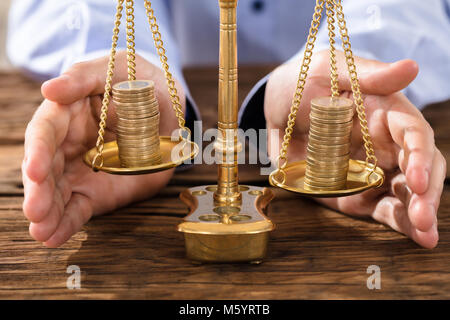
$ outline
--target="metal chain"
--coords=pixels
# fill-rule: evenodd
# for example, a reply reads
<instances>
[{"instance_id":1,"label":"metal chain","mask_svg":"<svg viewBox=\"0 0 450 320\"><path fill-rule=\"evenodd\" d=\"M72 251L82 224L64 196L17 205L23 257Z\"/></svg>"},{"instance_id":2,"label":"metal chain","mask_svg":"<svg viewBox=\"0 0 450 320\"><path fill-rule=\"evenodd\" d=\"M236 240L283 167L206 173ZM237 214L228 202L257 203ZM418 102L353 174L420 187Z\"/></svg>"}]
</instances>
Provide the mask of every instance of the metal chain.
<instances>
[{"instance_id":1,"label":"metal chain","mask_svg":"<svg viewBox=\"0 0 450 320\"><path fill-rule=\"evenodd\" d=\"M108 106L110 101L112 84L112 80L114 72L116 51L118 39L120 25L122 16L123 6L124 0L118 0L117 9L116 7L115 24L113 30L112 45L109 60L106 81L102 103L101 111L98 134L96 145L97 154L92 161L92 166L93 170L97 170L97 167L102 167L104 160L102 155L104 147L104 137L106 125L107 117Z\"/></svg>"},{"instance_id":2,"label":"metal chain","mask_svg":"<svg viewBox=\"0 0 450 320\"><path fill-rule=\"evenodd\" d=\"M335 17L334 19L335 14L333 0L327 0L326 5L327 22L328 28L328 32L330 48L330 65L331 89L332 97L338 97L339 95L338 75L337 66L335 44Z\"/></svg>"},{"instance_id":3,"label":"metal chain","mask_svg":"<svg viewBox=\"0 0 450 320\"><path fill-rule=\"evenodd\" d=\"M366 154L366 165L370 163L373 165L372 172L374 172L377 166L377 159L375 155L373 144L369 133L368 124L366 117L365 108L361 94L357 73L347 28L343 11L341 0L333 0L335 5L337 18L342 42L342 46L344 51L349 74L351 81L351 85L354 101L356 105L356 109L360 123Z\"/></svg>"},{"instance_id":4,"label":"metal chain","mask_svg":"<svg viewBox=\"0 0 450 320\"><path fill-rule=\"evenodd\" d=\"M157 22L154 12L151 6L151 1L145 0L145 6L147 15L155 46L160 59L161 64L164 71L166 80L168 87L168 91L171 98L172 106L178 120L179 127L181 130L180 135L182 138L183 131L187 133L186 139L189 140L191 134L189 129L185 125L184 113L183 113L179 97L175 86L175 82L172 75L169 70L168 59L166 53Z\"/></svg>"},{"instance_id":5,"label":"metal chain","mask_svg":"<svg viewBox=\"0 0 450 320\"><path fill-rule=\"evenodd\" d=\"M134 18L135 20L134 13L134 0L126 0L126 20L127 24L126 29L127 38L126 36L127 46L127 52L128 74L128 81L132 81L136 80L136 66L135 57L136 53L135 48L135 31L134 26L135 28Z\"/></svg>"},{"instance_id":6,"label":"metal chain","mask_svg":"<svg viewBox=\"0 0 450 320\"><path fill-rule=\"evenodd\" d=\"M290 143L292 133L300 103L302 98L311 59L313 52L314 44L316 39L324 5L324 0L316 0L316 3L307 41L305 46L305 50L293 99L283 140L279 156L277 158L277 171L282 172L285 177L284 169L287 163L287 150Z\"/></svg>"}]
</instances>

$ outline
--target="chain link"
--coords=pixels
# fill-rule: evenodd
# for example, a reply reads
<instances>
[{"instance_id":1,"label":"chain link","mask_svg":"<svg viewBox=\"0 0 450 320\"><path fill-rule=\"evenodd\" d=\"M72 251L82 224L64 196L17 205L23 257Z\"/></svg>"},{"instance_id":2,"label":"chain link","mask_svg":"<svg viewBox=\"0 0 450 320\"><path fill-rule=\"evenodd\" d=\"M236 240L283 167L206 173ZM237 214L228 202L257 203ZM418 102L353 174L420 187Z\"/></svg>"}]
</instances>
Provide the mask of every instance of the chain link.
<instances>
[{"instance_id":1,"label":"chain link","mask_svg":"<svg viewBox=\"0 0 450 320\"><path fill-rule=\"evenodd\" d=\"M307 41L305 46L305 50L302 63L300 70L298 79L288 120L279 156L277 158L277 171L284 173L283 170L287 164L287 150L290 143L292 133L300 103L302 98L311 59L313 52L314 44L316 39L324 5L324 0L316 0L316 3Z\"/></svg>"},{"instance_id":2,"label":"chain link","mask_svg":"<svg viewBox=\"0 0 450 320\"><path fill-rule=\"evenodd\" d=\"M332 97L339 97L339 92L338 77L335 44L335 20L334 16L335 16L333 0L327 0L326 7L327 20L328 28L328 32L330 48L330 65L331 89Z\"/></svg>"},{"instance_id":3,"label":"chain link","mask_svg":"<svg viewBox=\"0 0 450 320\"><path fill-rule=\"evenodd\" d=\"M108 66L106 81L102 103L100 119L99 125L98 136L96 144L96 149L97 153L92 162L92 169L97 171L97 167L102 167L104 160L102 155L104 147L104 137L106 125L107 117L108 106L110 101L112 84L112 80L114 72L115 66L115 59L120 25L122 16L123 6L124 0L118 0L116 11L115 20L113 31L112 43Z\"/></svg>"},{"instance_id":4,"label":"chain link","mask_svg":"<svg viewBox=\"0 0 450 320\"><path fill-rule=\"evenodd\" d=\"M185 125L184 112L183 114L182 108L173 77L169 70L168 59L166 53L157 22L154 12L151 6L151 1L145 0L145 6L147 15L155 46L163 69L165 73L165 76L168 87L168 91L171 98L172 107L175 112L178 122L179 126L181 130L180 135L183 139L189 140L191 134L189 129ZM182 137L184 131L187 135L187 139Z\"/></svg>"},{"instance_id":5,"label":"chain link","mask_svg":"<svg viewBox=\"0 0 450 320\"><path fill-rule=\"evenodd\" d=\"M372 164L370 176L376 169L377 165L373 144L369 133L364 104L361 93L355 64L342 7L341 0L316 0L316 4L305 48L304 55L290 112L279 156L277 158L277 172L283 174L284 180L286 176L284 169L287 164L287 152L290 142L305 84L315 42L325 1L326 1L326 8L329 40L330 44L330 66L331 86L332 96L339 96L337 64L335 49L335 26L336 21L334 16L336 16L347 66L351 82L351 86L356 109L360 123L366 154L366 165Z\"/></svg>"},{"instance_id":6,"label":"chain link","mask_svg":"<svg viewBox=\"0 0 450 320\"><path fill-rule=\"evenodd\" d=\"M113 34L104 93L101 110L96 148L97 153L92 162L92 169L96 171L103 166L104 162L103 156L104 144L104 137L106 125L108 108L111 96L112 82L115 66L115 59L122 15L125 0L118 0L117 4ZM181 148L180 154L184 154L185 149L184 146L190 139L191 135L189 128L185 127L185 120L180 101L172 74L169 71L169 66L167 62L167 58L153 9L151 7L151 2L146 0L145 3L146 10L156 49L163 67L173 108L177 118L180 129L180 136L184 142ZM127 55L128 73L128 81L136 80L135 45L134 0L126 0Z\"/></svg>"},{"instance_id":7,"label":"chain link","mask_svg":"<svg viewBox=\"0 0 450 320\"><path fill-rule=\"evenodd\" d=\"M356 105L356 109L360 123L366 154L366 164L372 163L372 172L374 172L377 166L377 160L368 127L368 123L366 117L365 108L362 97L355 64L349 37L342 6L341 0L333 0L336 10L336 14L342 42L342 46L344 50L346 62L348 67L348 70L351 81L351 85L354 101Z\"/></svg>"},{"instance_id":8,"label":"chain link","mask_svg":"<svg viewBox=\"0 0 450 320\"><path fill-rule=\"evenodd\" d=\"M136 53L135 48L135 31L134 26L135 28L134 17L134 0L126 0L126 30L127 38L126 36L127 48L127 52L128 74L128 81L132 81L136 80L136 66L135 57Z\"/></svg>"}]
</instances>

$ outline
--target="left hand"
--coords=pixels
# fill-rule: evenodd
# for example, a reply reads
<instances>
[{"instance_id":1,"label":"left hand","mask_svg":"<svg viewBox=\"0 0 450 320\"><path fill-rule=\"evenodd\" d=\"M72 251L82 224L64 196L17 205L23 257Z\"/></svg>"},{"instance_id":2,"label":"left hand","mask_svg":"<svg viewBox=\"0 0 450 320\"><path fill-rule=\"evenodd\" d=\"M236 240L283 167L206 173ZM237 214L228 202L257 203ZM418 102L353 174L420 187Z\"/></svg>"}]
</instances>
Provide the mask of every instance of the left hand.
<instances>
[{"instance_id":1,"label":"left hand","mask_svg":"<svg viewBox=\"0 0 450 320\"><path fill-rule=\"evenodd\" d=\"M321 203L344 213L357 216L369 216L408 236L423 247L434 248L438 243L437 214L446 173L446 161L435 145L433 130L420 112L400 91L413 81L418 72L418 66L414 61L404 60L393 63L383 63L378 61L355 58L362 93L369 127L379 165L385 171L386 179L382 187L351 196L338 198L316 199ZM288 152L289 162L306 158L306 147L308 139L310 102L313 97L331 96L330 87L329 52L323 51L313 56L308 75L307 81L298 113L295 128ZM278 68L273 72L267 84L265 98L265 116L267 120L267 129L279 129L279 146L281 144L298 77L299 61L293 61ZM339 76L339 86L342 96L351 98L352 94L343 52L337 52ZM355 112L351 157L355 159L365 159L365 152L362 141L359 122ZM279 154L279 150L268 150L273 162Z\"/></svg>"}]
</instances>

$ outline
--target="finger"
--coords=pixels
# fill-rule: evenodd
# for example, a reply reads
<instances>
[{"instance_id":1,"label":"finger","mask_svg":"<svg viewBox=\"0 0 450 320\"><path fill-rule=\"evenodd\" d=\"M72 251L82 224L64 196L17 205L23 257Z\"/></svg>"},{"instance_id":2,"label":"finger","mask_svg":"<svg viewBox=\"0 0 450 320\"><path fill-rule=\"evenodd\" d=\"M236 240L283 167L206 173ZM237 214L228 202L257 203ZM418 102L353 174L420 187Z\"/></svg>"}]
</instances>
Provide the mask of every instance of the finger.
<instances>
[{"instance_id":1,"label":"finger","mask_svg":"<svg viewBox=\"0 0 450 320\"><path fill-rule=\"evenodd\" d=\"M70 112L67 106L60 105L51 101L45 100L38 109L27 127L25 135L25 155L24 174L37 183L44 181L50 172L56 150L61 145L68 130L70 119Z\"/></svg>"},{"instance_id":2,"label":"finger","mask_svg":"<svg viewBox=\"0 0 450 320\"><path fill-rule=\"evenodd\" d=\"M47 179L40 183L36 183L25 176L23 177L24 185L24 194L23 211L25 216L29 221L34 222L39 222L43 220L48 214L51 208L54 196L55 184L53 176L48 176Z\"/></svg>"},{"instance_id":3,"label":"finger","mask_svg":"<svg viewBox=\"0 0 450 320\"><path fill-rule=\"evenodd\" d=\"M42 84L41 91L44 97L50 100L63 104L70 104L88 96L102 94L104 91L108 61L107 63L107 56L102 58L76 64L69 69L65 73L58 77L45 82Z\"/></svg>"},{"instance_id":4,"label":"finger","mask_svg":"<svg viewBox=\"0 0 450 320\"><path fill-rule=\"evenodd\" d=\"M420 245L426 248L434 248L437 244L439 238L437 228L437 224L429 230L425 232L416 229L412 224L408 216L407 211L403 203L398 198L392 197L385 197L380 200L372 214L373 218L378 221L389 226L393 229L406 235Z\"/></svg>"},{"instance_id":5,"label":"finger","mask_svg":"<svg viewBox=\"0 0 450 320\"><path fill-rule=\"evenodd\" d=\"M91 218L93 210L88 198L80 194L74 194L69 202L66 207L63 215L60 222L55 231L48 240L43 243L49 247L54 248L58 247L67 241L70 237L76 233L81 230L82 226Z\"/></svg>"},{"instance_id":6,"label":"finger","mask_svg":"<svg viewBox=\"0 0 450 320\"><path fill-rule=\"evenodd\" d=\"M402 60L392 63L386 63L375 60L370 60L358 57L355 57L355 63L361 90L363 94L382 95L388 95L401 90L407 86L414 80L418 73L418 66L416 62L410 59ZM350 78L348 75L348 67L345 59L345 55L340 51L337 56L339 74L338 78L340 87L341 89L351 91L352 88Z\"/></svg>"},{"instance_id":7,"label":"finger","mask_svg":"<svg viewBox=\"0 0 450 320\"><path fill-rule=\"evenodd\" d=\"M78 63L74 65L59 77L50 80L44 83L41 88L43 96L50 100L63 104L70 104L89 96L99 95L104 93L109 57L105 56L94 60ZM164 80L162 71L158 68L139 68L136 76L154 80L156 82ZM128 76L127 67L126 63L116 63L114 72L113 83L127 80ZM126 61L126 52L121 51L116 54L116 61ZM137 64L143 63L143 59L137 55L136 60Z\"/></svg>"},{"instance_id":8,"label":"finger","mask_svg":"<svg viewBox=\"0 0 450 320\"><path fill-rule=\"evenodd\" d=\"M408 186L413 193L422 194L428 189L435 149L434 136L433 130L420 113L419 111L410 109L414 108L407 99L399 96L404 101L400 101L401 106L397 106L390 109L387 114L388 128L395 143L403 149L399 154L399 165L401 170L405 173Z\"/></svg>"},{"instance_id":9,"label":"finger","mask_svg":"<svg viewBox=\"0 0 450 320\"><path fill-rule=\"evenodd\" d=\"M414 226L421 231L427 231L435 225L437 221L437 208L439 207L441 195L443 190L444 181L446 176L446 161L440 152L436 148L436 153L434 157L429 188L424 194L413 194L408 211L409 218Z\"/></svg>"},{"instance_id":10,"label":"finger","mask_svg":"<svg viewBox=\"0 0 450 320\"><path fill-rule=\"evenodd\" d=\"M47 216L42 220L38 222L31 222L29 228L29 233L35 240L40 242L44 242L50 238L50 237L55 231L60 222L62 215L64 211L64 205L62 197L60 192L56 190L52 206Z\"/></svg>"}]
</instances>

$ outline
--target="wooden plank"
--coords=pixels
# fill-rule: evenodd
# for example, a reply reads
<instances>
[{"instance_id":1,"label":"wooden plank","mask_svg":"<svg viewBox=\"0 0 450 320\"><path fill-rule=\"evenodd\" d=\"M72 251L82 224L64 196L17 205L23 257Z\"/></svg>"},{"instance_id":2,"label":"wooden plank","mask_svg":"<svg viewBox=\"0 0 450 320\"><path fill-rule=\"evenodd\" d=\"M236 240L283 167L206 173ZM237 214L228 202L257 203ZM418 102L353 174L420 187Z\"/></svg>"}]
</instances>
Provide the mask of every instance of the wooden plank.
<instances>
[{"instance_id":1,"label":"wooden plank","mask_svg":"<svg viewBox=\"0 0 450 320\"><path fill-rule=\"evenodd\" d=\"M276 191L278 196L268 210L278 228L272 233L269 253L266 261L258 266L246 264L212 265L194 265L184 258L183 237L174 230L186 210L181 202L173 200L181 188L174 186L168 188L159 197L93 220L69 242L57 249L48 249L30 239L27 233L27 223L19 211L20 198L11 198L13 204L9 209L0 201L0 241L2 249L0 253L0 298L143 298L184 299L187 291L191 299L220 298L254 299L339 298L450 298L449 254L450 244L450 191L447 187L443 197L444 203L439 214L441 238L438 248L431 250L422 249L408 239L384 226L365 220L357 220L323 208L311 201L286 192ZM382 290L372 291L366 288L367 268L371 264L379 265L382 273ZM70 265L78 265L82 271L81 290L68 290L66 268Z\"/></svg>"},{"instance_id":2,"label":"wooden plank","mask_svg":"<svg viewBox=\"0 0 450 320\"><path fill-rule=\"evenodd\" d=\"M0 118L0 145L5 144L22 143L24 139L24 134L26 126L38 105L40 104L43 98L40 92L40 83L33 81L19 73L8 73L0 72L0 108L2 116Z\"/></svg>"},{"instance_id":3,"label":"wooden plank","mask_svg":"<svg viewBox=\"0 0 450 320\"><path fill-rule=\"evenodd\" d=\"M176 174L170 185L161 191L157 197L94 219L61 248L49 249L32 240L28 234L28 223L22 214L23 189L21 185L20 166L23 155L22 139L26 123L40 101L39 85L16 74L5 74L0 80L0 108L10 108L0 120L0 299L36 298L75 299L87 298L168 299L209 299L213 298L258 299L393 298L397 299L416 298L450 298L450 186L445 186L439 217L440 241L435 250L422 249L404 236L370 220L352 218L319 206L315 202L292 193L273 189L276 197L269 207L269 214L278 228L272 233L267 261L260 265L239 264L213 265L194 265L184 257L184 243L182 235L176 232L176 226L187 212L185 205L178 199L178 195L184 188L194 185L216 183L216 166L198 166ZM186 77L191 84L191 90L204 116L204 129L215 124L216 118L217 85L215 68L187 70ZM450 157L450 134L447 124L450 119L449 102L427 108L424 113L436 131L436 140L446 156ZM272 69L268 67L240 68L241 101L254 83ZM266 184L266 177L259 175L258 166L242 166L240 172L241 182L261 185ZM382 290L367 290L367 266L380 265L382 274ZM81 290L68 290L66 267L77 264L81 269ZM27 95L14 92L14 88L22 88Z\"/></svg>"}]
</instances>

